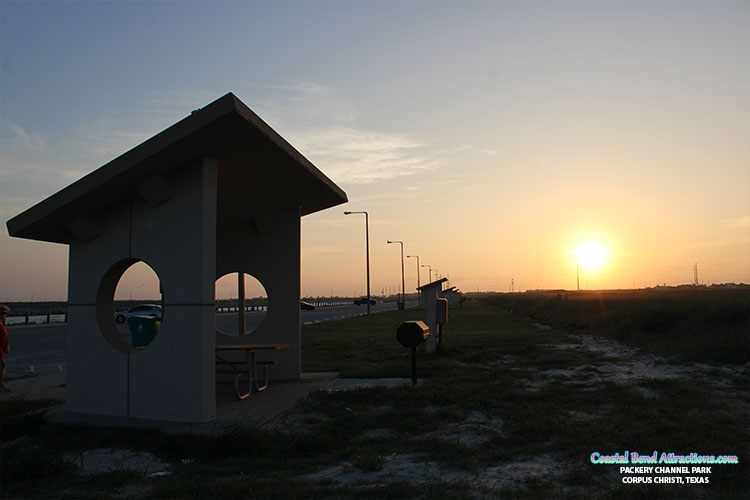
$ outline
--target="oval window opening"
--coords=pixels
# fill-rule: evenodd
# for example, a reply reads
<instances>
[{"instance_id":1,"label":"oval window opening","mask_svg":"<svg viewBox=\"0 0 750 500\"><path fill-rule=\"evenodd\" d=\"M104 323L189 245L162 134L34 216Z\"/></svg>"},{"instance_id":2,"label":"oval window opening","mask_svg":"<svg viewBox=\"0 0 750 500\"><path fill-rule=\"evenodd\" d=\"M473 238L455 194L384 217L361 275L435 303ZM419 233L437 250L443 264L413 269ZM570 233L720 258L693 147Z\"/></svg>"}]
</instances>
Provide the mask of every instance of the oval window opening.
<instances>
[{"instance_id":1,"label":"oval window opening","mask_svg":"<svg viewBox=\"0 0 750 500\"><path fill-rule=\"evenodd\" d=\"M243 281L239 281L239 273L235 272L226 274L215 281L215 299L216 305L215 326L218 333L231 336L239 336L248 334L256 330L262 323L266 316L268 308L268 296L262 283L253 276L246 273L243 274ZM243 312L242 290L244 285L244 315Z\"/></svg>"},{"instance_id":2,"label":"oval window opening","mask_svg":"<svg viewBox=\"0 0 750 500\"><path fill-rule=\"evenodd\" d=\"M114 292L114 320L117 333L121 339L130 350L136 350L144 348L149 345L160 331L163 319L163 296L159 278L152 268L142 261L137 261L125 270L120 277Z\"/></svg>"}]
</instances>

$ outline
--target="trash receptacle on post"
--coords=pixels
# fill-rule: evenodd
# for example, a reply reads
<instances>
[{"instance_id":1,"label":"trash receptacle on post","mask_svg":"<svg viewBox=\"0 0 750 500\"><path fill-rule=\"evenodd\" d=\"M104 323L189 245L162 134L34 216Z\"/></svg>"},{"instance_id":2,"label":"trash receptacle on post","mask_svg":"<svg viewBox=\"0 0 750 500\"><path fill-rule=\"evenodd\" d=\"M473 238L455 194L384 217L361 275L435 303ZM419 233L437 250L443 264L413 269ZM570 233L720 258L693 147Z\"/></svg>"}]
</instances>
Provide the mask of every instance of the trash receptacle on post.
<instances>
[{"instance_id":1,"label":"trash receptacle on post","mask_svg":"<svg viewBox=\"0 0 750 500\"><path fill-rule=\"evenodd\" d=\"M416 353L417 347L428 339L430 335L430 329L423 321L406 321L399 326L397 330L397 340L405 347L411 349L411 368L412 382L415 386L417 382L416 365Z\"/></svg>"},{"instance_id":2,"label":"trash receptacle on post","mask_svg":"<svg viewBox=\"0 0 750 500\"><path fill-rule=\"evenodd\" d=\"M136 315L128 318L128 326L132 336L132 346L137 348L140 347L144 347L151 343L159 331L162 321L155 317L151 316Z\"/></svg>"}]
</instances>

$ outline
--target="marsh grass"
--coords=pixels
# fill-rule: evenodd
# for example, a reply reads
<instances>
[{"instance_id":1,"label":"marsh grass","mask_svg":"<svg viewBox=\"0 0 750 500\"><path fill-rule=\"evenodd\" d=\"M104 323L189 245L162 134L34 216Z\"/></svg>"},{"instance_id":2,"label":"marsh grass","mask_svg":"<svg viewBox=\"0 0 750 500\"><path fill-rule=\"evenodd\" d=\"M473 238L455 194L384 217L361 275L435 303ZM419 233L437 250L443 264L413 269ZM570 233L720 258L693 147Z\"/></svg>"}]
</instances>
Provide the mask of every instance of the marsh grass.
<instances>
[{"instance_id":1,"label":"marsh grass","mask_svg":"<svg viewBox=\"0 0 750 500\"><path fill-rule=\"evenodd\" d=\"M539 329L525 316L509 312L501 301L472 301L451 310L442 351L437 355L418 352L419 385L312 394L278 420L279 426L226 428L220 436L211 436L45 423L39 412L55 402L3 402L0 411L2 419L2 496L81 498L114 496L118 488L130 488L135 496L167 498L467 498L473 495L544 498L663 498L686 497L747 498L749 470L746 460L749 440L747 414L737 410L734 402L749 400L745 377L734 376L732 397L712 390L702 378L590 383L561 377L543 377L542 372L583 366L595 368L614 359L584 350L556 350L555 344L575 344L578 340L555 329ZM409 376L409 351L396 343L395 329L404 319L421 319L421 311L407 309L303 327L303 371L339 371L342 377L384 378ZM650 453L654 450L740 455L740 465L714 467L710 485L697 487L622 485L616 467L590 464L591 452L613 453L627 450ZM148 452L173 464L171 476L151 478L125 471L83 476L61 459L65 453L80 453L93 448L124 448ZM536 460L542 456L566 465L560 475L542 474L494 485L477 479L498 466ZM414 469L415 480L383 480L379 475L395 457L408 456L427 465ZM361 475L361 482L338 482L333 478L313 479L310 475L334 466ZM419 474L429 463L448 473L425 479ZM32 426L17 423L30 414L37 416ZM530 380L539 383L531 391Z\"/></svg>"}]
</instances>

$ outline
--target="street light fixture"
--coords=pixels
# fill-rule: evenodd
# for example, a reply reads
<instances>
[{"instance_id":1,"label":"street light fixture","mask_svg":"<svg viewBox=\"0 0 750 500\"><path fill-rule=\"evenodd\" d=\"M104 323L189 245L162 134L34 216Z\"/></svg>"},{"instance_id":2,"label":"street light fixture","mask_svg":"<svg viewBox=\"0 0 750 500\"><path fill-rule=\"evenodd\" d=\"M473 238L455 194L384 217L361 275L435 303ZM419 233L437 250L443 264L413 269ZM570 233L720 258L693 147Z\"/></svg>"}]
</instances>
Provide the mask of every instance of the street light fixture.
<instances>
[{"instance_id":1,"label":"street light fixture","mask_svg":"<svg viewBox=\"0 0 750 500\"><path fill-rule=\"evenodd\" d=\"M402 284L402 294L401 309L405 309L405 290L404 267L404 258L403 245L403 241L397 240L392 241L387 239L387 244L399 243L401 246L401 262Z\"/></svg>"},{"instance_id":2,"label":"street light fixture","mask_svg":"<svg viewBox=\"0 0 750 500\"><path fill-rule=\"evenodd\" d=\"M432 270L431 265L425 264L426 265L421 265L421 267L428 267L428 275L429 281L431 284L432 280Z\"/></svg>"},{"instance_id":3,"label":"street light fixture","mask_svg":"<svg viewBox=\"0 0 750 500\"><path fill-rule=\"evenodd\" d=\"M364 214L366 221L366 270L367 274L366 278L367 286L367 314L369 315L371 311L370 278L370 272L369 249L369 219L368 212L364 211L358 211L354 212L350 211L345 211L343 215L360 214Z\"/></svg>"}]
</instances>

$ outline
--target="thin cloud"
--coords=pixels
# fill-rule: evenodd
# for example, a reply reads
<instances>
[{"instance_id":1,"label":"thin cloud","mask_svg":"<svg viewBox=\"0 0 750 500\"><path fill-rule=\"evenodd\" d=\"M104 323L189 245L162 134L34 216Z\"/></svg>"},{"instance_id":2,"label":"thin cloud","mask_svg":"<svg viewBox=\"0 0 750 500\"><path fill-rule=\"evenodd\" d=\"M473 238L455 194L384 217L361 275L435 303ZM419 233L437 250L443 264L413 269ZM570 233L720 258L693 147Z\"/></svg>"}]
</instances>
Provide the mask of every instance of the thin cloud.
<instances>
[{"instance_id":1,"label":"thin cloud","mask_svg":"<svg viewBox=\"0 0 750 500\"><path fill-rule=\"evenodd\" d=\"M66 167L54 154L54 150L43 135L30 132L17 124L4 120L0 124L0 143L2 147L0 158L0 216L7 219L38 202L42 196L46 196L64 186Z\"/></svg>"},{"instance_id":2,"label":"thin cloud","mask_svg":"<svg viewBox=\"0 0 750 500\"><path fill-rule=\"evenodd\" d=\"M124 112L117 113L105 110L96 118L85 121L53 138L25 129L18 124L5 120L0 120L0 144L3 152L0 156L0 213L5 217L11 217L129 150L173 123L189 115L190 111L206 104L217 97L204 90L179 90L171 92L160 93L147 97Z\"/></svg>"},{"instance_id":3,"label":"thin cloud","mask_svg":"<svg viewBox=\"0 0 750 500\"><path fill-rule=\"evenodd\" d=\"M46 141L44 137L40 134L31 133L27 131L19 125L8 121L0 119L0 144L2 144L4 149L7 147L20 148L31 150L37 150L44 149Z\"/></svg>"},{"instance_id":4,"label":"thin cloud","mask_svg":"<svg viewBox=\"0 0 750 500\"><path fill-rule=\"evenodd\" d=\"M245 101L248 106L284 136L289 129L294 129L320 126L322 124L346 125L351 123L358 117L358 111L350 102L340 96L333 88L311 82L296 82L277 84L257 84L249 86L250 96L255 95L258 100Z\"/></svg>"},{"instance_id":5,"label":"thin cloud","mask_svg":"<svg viewBox=\"0 0 750 500\"><path fill-rule=\"evenodd\" d=\"M737 218L725 220L723 224L729 227L735 228L750 229L750 215L746 215Z\"/></svg>"},{"instance_id":6,"label":"thin cloud","mask_svg":"<svg viewBox=\"0 0 750 500\"><path fill-rule=\"evenodd\" d=\"M345 126L333 126L335 127L301 130L290 132L291 142L308 158L336 182L360 184L389 179L431 170L437 167L436 161L428 154L426 145L411 139L407 135L359 129Z\"/></svg>"},{"instance_id":7,"label":"thin cloud","mask_svg":"<svg viewBox=\"0 0 750 500\"><path fill-rule=\"evenodd\" d=\"M319 246L303 246L301 249L301 253L302 257L318 255L337 254L347 252L351 251L350 250L339 245L323 245Z\"/></svg>"},{"instance_id":8,"label":"thin cloud","mask_svg":"<svg viewBox=\"0 0 750 500\"><path fill-rule=\"evenodd\" d=\"M359 114L357 108L331 87L309 82L290 82L278 84L252 85L251 89L272 93L274 97L261 100L258 104L248 103L263 119L267 121L328 176L336 182L354 184L364 184L427 171L438 167L433 153L428 151L428 145L414 139L407 134L372 130L355 125L355 121Z\"/></svg>"},{"instance_id":9,"label":"thin cloud","mask_svg":"<svg viewBox=\"0 0 750 500\"><path fill-rule=\"evenodd\" d=\"M334 95L334 91L332 87L310 82L291 82L293 83L270 84L255 84L251 86L257 88L270 89L276 91L288 92L290 95L286 97L291 100L303 100L306 96L327 97Z\"/></svg>"}]
</instances>

